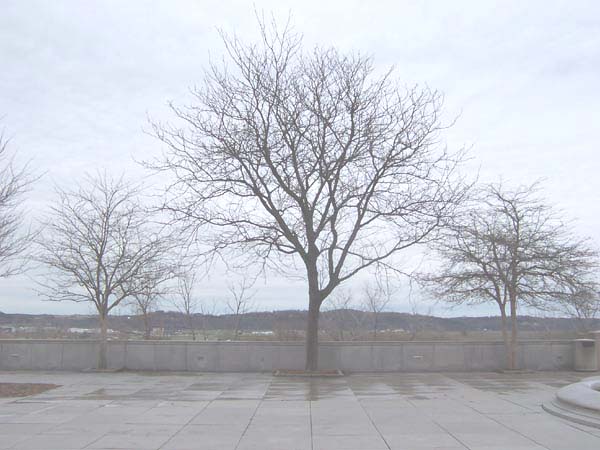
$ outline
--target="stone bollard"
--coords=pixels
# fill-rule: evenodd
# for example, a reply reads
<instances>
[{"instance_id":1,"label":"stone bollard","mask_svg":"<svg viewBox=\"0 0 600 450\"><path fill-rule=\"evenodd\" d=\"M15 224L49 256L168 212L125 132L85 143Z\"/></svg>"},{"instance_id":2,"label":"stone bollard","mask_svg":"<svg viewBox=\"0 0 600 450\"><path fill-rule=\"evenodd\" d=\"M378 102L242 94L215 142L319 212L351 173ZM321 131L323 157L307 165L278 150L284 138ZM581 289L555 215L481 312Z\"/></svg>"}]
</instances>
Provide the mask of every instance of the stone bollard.
<instances>
[{"instance_id":1,"label":"stone bollard","mask_svg":"<svg viewBox=\"0 0 600 450\"><path fill-rule=\"evenodd\" d=\"M595 339L576 339L574 342L574 371L598 371L597 359L597 345Z\"/></svg>"}]
</instances>

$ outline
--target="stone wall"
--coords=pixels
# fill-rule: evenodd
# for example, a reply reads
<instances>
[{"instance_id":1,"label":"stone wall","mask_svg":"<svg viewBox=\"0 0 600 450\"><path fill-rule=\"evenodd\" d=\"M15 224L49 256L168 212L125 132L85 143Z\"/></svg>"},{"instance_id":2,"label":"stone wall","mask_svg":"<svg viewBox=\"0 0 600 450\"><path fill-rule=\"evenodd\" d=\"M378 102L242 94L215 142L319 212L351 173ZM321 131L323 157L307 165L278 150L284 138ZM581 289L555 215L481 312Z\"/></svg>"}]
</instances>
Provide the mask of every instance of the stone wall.
<instances>
[{"instance_id":1,"label":"stone wall","mask_svg":"<svg viewBox=\"0 0 600 450\"><path fill-rule=\"evenodd\" d=\"M203 342L181 341L110 341L108 353L109 367L115 369L165 371L250 372L271 371L277 369L302 369L304 362L304 347L302 343L275 342ZM505 360L504 347L501 342L324 342L320 348L320 369L338 369L348 372L486 371L503 369ZM0 340L0 370L84 370L96 367L98 342L87 340ZM521 341L519 351L519 368L534 370L573 370L574 346L572 341L557 340Z\"/></svg>"}]
</instances>

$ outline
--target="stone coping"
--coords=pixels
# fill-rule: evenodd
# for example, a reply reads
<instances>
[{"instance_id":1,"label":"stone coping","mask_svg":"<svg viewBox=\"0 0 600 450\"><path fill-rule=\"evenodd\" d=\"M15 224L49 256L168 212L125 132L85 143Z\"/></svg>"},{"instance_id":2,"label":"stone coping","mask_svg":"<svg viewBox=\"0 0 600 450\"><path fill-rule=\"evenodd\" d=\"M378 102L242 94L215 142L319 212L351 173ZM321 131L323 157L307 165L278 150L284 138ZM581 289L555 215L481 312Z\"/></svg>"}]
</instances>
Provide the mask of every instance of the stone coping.
<instances>
[{"instance_id":1,"label":"stone coping","mask_svg":"<svg viewBox=\"0 0 600 450\"><path fill-rule=\"evenodd\" d=\"M250 344L254 345L271 346L305 346L304 341L282 341L240 340L236 341L220 340L216 341L190 340L162 340L158 339L142 340L132 340L108 339L109 344L147 344L170 345L188 344L201 345L246 345ZM319 345L336 346L371 346L386 345L384 346L419 344L460 345L504 345L504 341L468 340L409 340L405 341L320 341ZM28 339L0 338L0 344L5 343L81 343L100 342L100 339ZM524 339L517 342L520 344L564 344L573 343L575 339Z\"/></svg>"}]
</instances>

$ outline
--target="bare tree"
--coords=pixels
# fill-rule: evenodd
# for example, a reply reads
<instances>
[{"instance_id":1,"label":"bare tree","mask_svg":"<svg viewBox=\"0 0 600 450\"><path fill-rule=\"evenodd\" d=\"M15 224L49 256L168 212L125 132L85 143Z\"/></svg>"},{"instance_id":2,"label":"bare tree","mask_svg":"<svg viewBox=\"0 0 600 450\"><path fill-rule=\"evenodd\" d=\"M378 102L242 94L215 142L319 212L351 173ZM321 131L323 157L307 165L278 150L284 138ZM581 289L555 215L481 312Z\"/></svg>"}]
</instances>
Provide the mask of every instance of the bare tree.
<instances>
[{"instance_id":1,"label":"bare tree","mask_svg":"<svg viewBox=\"0 0 600 450\"><path fill-rule=\"evenodd\" d=\"M98 361L98 368L103 369L107 367L107 318L110 312L124 300L143 294L143 279L148 276L149 268L157 267L170 247L170 242L152 227L149 214L142 206L138 189L121 179L114 179L105 174L87 177L75 190L57 190L58 200L45 220L43 232L37 241L41 249L39 259L49 270L40 283L43 289L41 293L47 300L58 301L89 302L96 308L99 317L101 337Z\"/></svg>"},{"instance_id":2,"label":"bare tree","mask_svg":"<svg viewBox=\"0 0 600 450\"><path fill-rule=\"evenodd\" d=\"M431 239L465 194L465 185L454 175L463 153L451 154L440 140L445 127L440 121L442 94L421 87L403 88L390 73L376 75L371 59L357 54L344 55L333 49L302 50L302 38L289 30L261 24L261 43L249 46L236 37L222 36L230 59L227 66L212 65L201 87L193 90L194 103L188 107L171 107L182 126L153 123L155 133L168 147L163 160L151 164L155 169L171 171L175 179L168 189L165 207L183 227L217 252L240 251L252 261L263 257L278 271L297 276L296 261L302 264L308 284L308 316L306 332L306 370L317 370L319 317L320 306L336 287L365 269L387 264L396 253Z\"/></svg>"},{"instance_id":3,"label":"bare tree","mask_svg":"<svg viewBox=\"0 0 600 450\"><path fill-rule=\"evenodd\" d=\"M173 303L177 310L185 316L188 328L192 335L192 339L195 341L197 337L196 334L196 326L194 317L198 312L200 303L194 291L196 283L196 272L193 270L189 270L181 273L178 278L178 285L177 294L173 299Z\"/></svg>"},{"instance_id":4,"label":"bare tree","mask_svg":"<svg viewBox=\"0 0 600 450\"><path fill-rule=\"evenodd\" d=\"M253 309L253 305L252 300L256 293L256 292L252 290L257 278L251 279L245 276L241 280L235 281L228 284L228 288L230 296L226 303L226 306L233 316L234 321L233 332L233 339L237 340L240 334L242 317Z\"/></svg>"},{"instance_id":5,"label":"bare tree","mask_svg":"<svg viewBox=\"0 0 600 450\"><path fill-rule=\"evenodd\" d=\"M161 299L165 297L170 291L166 284L173 276L173 267L162 261L157 264L148 265L144 266L139 276L130 280L131 283L136 283L136 286L129 288L133 293L127 301L137 314L141 315L144 325L144 339L150 339L152 331L151 313L155 312Z\"/></svg>"},{"instance_id":6,"label":"bare tree","mask_svg":"<svg viewBox=\"0 0 600 450\"><path fill-rule=\"evenodd\" d=\"M372 321L372 332L373 340L377 340L377 336L379 325L380 316L388 306L391 301L392 292L389 283L378 278L376 278L375 282L367 282L363 288L363 309L370 314Z\"/></svg>"},{"instance_id":7,"label":"bare tree","mask_svg":"<svg viewBox=\"0 0 600 450\"><path fill-rule=\"evenodd\" d=\"M500 185L491 185L482 189L472 205L455 225L449 228L444 238L434 246L444 262L440 270L424 278L438 298L456 304L472 304L490 301L497 303L501 315L503 339L507 350L507 364L510 369L517 368L517 312L520 305L541 309L551 309L559 302L575 301L577 292L594 291L593 273L597 265L597 252L590 247L589 241L574 236L569 225L561 220L537 195L537 185L519 187L515 190L506 190ZM508 322L510 316L510 338Z\"/></svg>"},{"instance_id":8,"label":"bare tree","mask_svg":"<svg viewBox=\"0 0 600 450\"><path fill-rule=\"evenodd\" d=\"M144 340L149 340L152 334L153 327L151 315L156 309L160 297L153 292L148 291L145 293L141 293L133 297L127 301L127 305L131 308L132 313L143 318L142 319L144 328L144 334L143 336Z\"/></svg>"},{"instance_id":9,"label":"bare tree","mask_svg":"<svg viewBox=\"0 0 600 450\"><path fill-rule=\"evenodd\" d=\"M590 326L595 318L599 317L600 311L600 293L596 290L598 286L594 282L592 285L582 286L577 286L567 285L565 295L559 296L559 302L557 306L558 312L565 314L577 320L577 329L581 332L586 332L590 331Z\"/></svg>"},{"instance_id":10,"label":"bare tree","mask_svg":"<svg viewBox=\"0 0 600 450\"><path fill-rule=\"evenodd\" d=\"M409 279L409 290L407 298L407 302L409 307L410 320L408 326L408 333L409 331L411 341L416 339L419 333L423 332L426 329L431 327L431 319L434 315L434 307L430 303L423 312L422 307L425 306L422 301L418 301L413 294L413 279Z\"/></svg>"},{"instance_id":11,"label":"bare tree","mask_svg":"<svg viewBox=\"0 0 600 450\"><path fill-rule=\"evenodd\" d=\"M201 323L201 327L203 338L206 342L209 338L208 325L210 319L215 316L217 309L217 302L213 297L213 299L201 301L200 303Z\"/></svg>"},{"instance_id":12,"label":"bare tree","mask_svg":"<svg viewBox=\"0 0 600 450\"><path fill-rule=\"evenodd\" d=\"M26 264L29 259L25 253L34 237L32 230L27 228L24 222L24 213L21 208L23 197L34 179L30 177L27 165L18 168L14 161L14 155L9 154L8 145L9 141L0 133L0 278L8 277L23 272Z\"/></svg>"}]
</instances>

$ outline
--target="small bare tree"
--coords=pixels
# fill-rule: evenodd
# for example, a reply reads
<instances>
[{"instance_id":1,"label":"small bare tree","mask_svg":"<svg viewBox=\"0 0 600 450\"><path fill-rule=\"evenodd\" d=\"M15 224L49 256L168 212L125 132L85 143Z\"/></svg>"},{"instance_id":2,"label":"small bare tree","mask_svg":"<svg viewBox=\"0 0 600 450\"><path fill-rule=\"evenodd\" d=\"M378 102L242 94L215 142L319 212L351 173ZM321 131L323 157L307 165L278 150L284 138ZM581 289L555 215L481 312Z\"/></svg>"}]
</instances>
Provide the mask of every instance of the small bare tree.
<instances>
[{"instance_id":1,"label":"small bare tree","mask_svg":"<svg viewBox=\"0 0 600 450\"><path fill-rule=\"evenodd\" d=\"M28 259L26 252L35 234L25 226L23 213L21 206L24 195L33 181L29 174L27 165L18 168L14 161L14 156L9 153L8 146L9 141L0 133L0 279L23 272Z\"/></svg>"},{"instance_id":2,"label":"small bare tree","mask_svg":"<svg viewBox=\"0 0 600 450\"><path fill-rule=\"evenodd\" d=\"M126 299L143 294L143 280L148 274L148 268L157 266L170 249L170 241L153 228L149 213L142 206L138 189L120 178L114 179L105 174L88 177L74 190L57 190L58 200L45 220L43 231L37 240L41 250L38 258L49 270L40 282L42 294L47 300L58 301L90 302L98 312L101 334L98 362L98 368L103 369L107 367L107 320L109 313Z\"/></svg>"},{"instance_id":3,"label":"small bare tree","mask_svg":"<svg viewBox=\"0 0 600 450\"><path fill-rule=\"evenodd\" d=\"M434 313L434 308L432 304L426 305L421 301L418 301L413 294L413 279L409 279L409 292L406 300L409 308L409 313L410 317L408 326L409 338L412 341L417 339L418 335L431 326L430 322ZM426 306L425 310L422 309Z\"/></svg>"},{"instance_id":4,"label":"small bare tree","mask_svg":"<svg viewBox=\"0 0 600 450\"><path fill-rule=\"evenodd\" d=\"M600 292L596 291L597 287L595 283L591 286L576 286L568 285L565 294L559 297L559 303L557 308L558 312L564 314L577 320L577 329L581 332L590 332L590 326L594 319L600 315Z\"/></svg>"},{"instance_id":5,"label":"small bare tree","mask_svg":"<svg viewBox=\"0 0 600 450\"><path fill-rule=\"evenodd\" d=\"M423 277L437 298L456 304L472 304L490 301L497 303L501 315L503 339L507 350L507 364L510 369L517 368L517 317L519 305L542 309L552 309L559 302L576 302L578 293L597 290L592 276L597 267L597 253L591 247L588 241L574 236L569 225L561 220L537 195L537 185L523 186L511 191L499 185L491 185L482 189L472 204L455 224L448 229L444 239L436 243L435 248L443 260L443 266L433 274Z\"/></svg>"},{"instance_id":6,"label":"small bare tree","mask_svg":"<svg viewBox=\"0 0 600 450\"><path fill-rule=\"evenodd\" d=\"M327 303L326 314L326 324L329 323L329 329L332 339L342 341L355 339L359 335L362 328L362 317L357 313L351 291L341 289L333 293Z\"/></svg>"},{"instance_id":7,"label":"small bare tree","mask_svg":"<svg viewBox=\"0 0 600 450\"><path fill-rule=\"evenodd\" d=\"M182 127L154 123L156 135L169 147L163 160L152 165L155 169L171 171L175 179L168 189L165 207L182 226L216 252L238 251L252 259L265 258L276 270L288 274L299 262L306 276L309 311L306 330L306 370L317 370L319 317L321 305L339 285L364 270L389 263L390 258L409 247L428 242L464 196L465 185L454 175L463 153L451 154L439 139L446 126L440 122L442 95L425 88L404 88L390 74L376 75L371 59L358 54L342 55L335 48L303 51L301 36L261 23L261 44L251 45L238 38L223 36L231 64L224 67L214 65L207 71L204 84L193 92L195 98L192 106L172 108Z\"/></svg>"},{"instance_id":8,"label":"small bare tree","mask_svg":"<svg viewBox=\"0 0 600 450\"><path fill-rule=\"evenodd\" d=\"M391 287L387 281L380 280L377 276L375 282L366 282L363 288L363 310L369 313L371 317L372 327L372 334L373 340L377 340L377 335L379 327L379 322L381 314L385 311L391 301L392 297Z\"/></svg>"},{"instance_id":9,"label":"small bare tree","mask_svg":"<svg viewBox=\"0 0 600 450\"><path fill-rule=\"evenodd\" d=\"M240 334L242 317L253 309L253 305L252 300L257 292L252 290L257 278L250 279L245 276L240 280L228 283L228 288L230 296L226 303L227 308L231 312L234 321L233 330L233 339L237 340Z\"/></svg>"},{"instance_id":10,"label":"small bare tree","mask_svg":"<svg viewBox=\"0 0 600 450\"><path fill-rule=\"evenodd\" d=\"M149 340L152 335L153 326L151 314L156 310L159 299L153 292L146 292L146 293L137 295L127 303L134 314L142 317L144 331L143 340Z\"/></svg>"},{"instance_id":11,"label":"small bare tree","mask_svg":"<svg viewBox=\"0 0 600 450\"><path fill-rule=\"evenodd\" d=\"M209 338L209 330L208 326L209 320L215 316L217 309L217 302L214 298L209 300L204 300L200 302L201 323L201 327L203 338L206 342Z\"/></svg>"},{"instance_id":12,"label":"small bare tree","mask_svg":"<svg viewBox=\"0 0 600 450\"><path fill-rule=\"evenodd\" d=\"M160 301L163 298L169 293L169 289L166 284L173 276L173 270L171 266L161 261L159 264L146 265L142 270L141 275L129 281L138 285L130 288L133 293L127 300L128 304L134 309L135 313L141 315L144 325L144 339L150 339L153 327L151 319L151 314L156 311Z\"/></svg>"},{"instance_id":13,"label":"small bare tree","mask_svg":"<svg viewBox=\"0 0 600 450\"><path fill-rule=\"evenodd\" d=\"M198 312L200 305L198 298L195 294L196 278L196 272L193 270L188 270L181 273L178 278L177 294L173 299L173 303L177 310L184 315L187 323L187 327L192 336L192 340L196 341L196 326L194 317Z\"/></svg>"}]
</instances>

